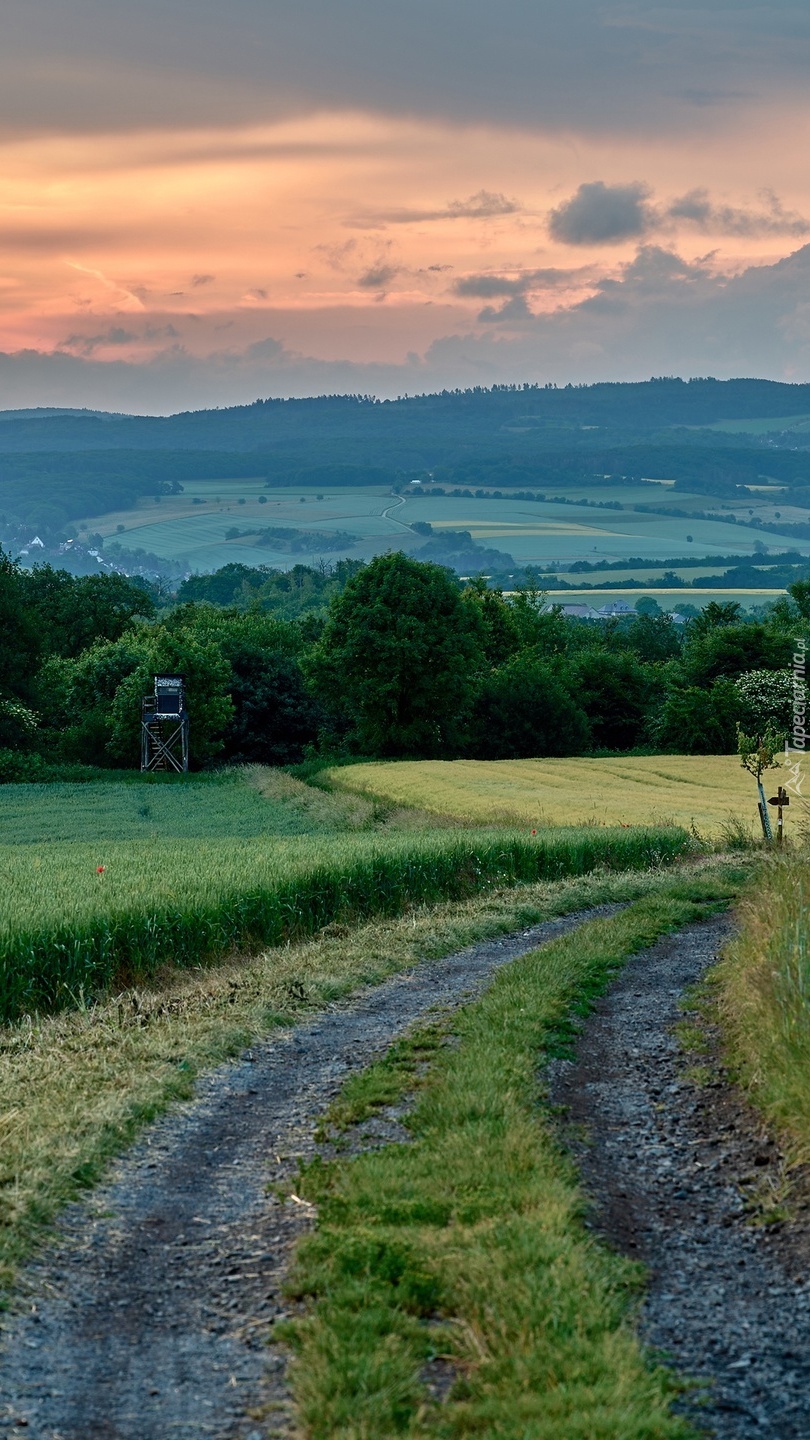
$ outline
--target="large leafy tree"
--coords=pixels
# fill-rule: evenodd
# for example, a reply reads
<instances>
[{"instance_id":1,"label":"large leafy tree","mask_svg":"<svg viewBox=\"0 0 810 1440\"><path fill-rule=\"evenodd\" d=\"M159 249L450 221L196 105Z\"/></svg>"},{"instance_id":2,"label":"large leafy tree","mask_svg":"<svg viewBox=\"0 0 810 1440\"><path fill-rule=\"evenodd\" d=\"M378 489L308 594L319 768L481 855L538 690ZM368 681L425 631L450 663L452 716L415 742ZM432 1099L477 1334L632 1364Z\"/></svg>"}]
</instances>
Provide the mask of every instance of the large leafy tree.
<instances>
[{"instance_id":1,"label":"large leafy tree","mask_svg":"<svg viewBox=\"0 0 810 1440\"><path fill-rule=\"evenodd\" d=\"M314 687L335 715L348 721L350 742L359 752L384 756L437 756L456 753L461 745L477 673L483 662L476 610L462 601L457 585L443 568L413 560L399 552L375 558L350 581L342 595L333 599L327 624L308 665Z\"/></svg>"},{"instance_id":2,"label":"large leafy tree","mask_svg":"<svg viewBox=\"0 0 810 1440\"><path fill-rule=\"evenodd\" d=\"M651 704L662 687L652 666L642 664L632 651L613 652L593 649L576 656L572 663L572 676L575 680L575 693L588 718L594 747L618 750L629 748L642 742Z\"/></svg>"},{"instance_id":3,"label":"large leafy tree","mask_svg":"<svg viewBox=\"0 0 810 1440\"><path fill-rule=\"evenodd\" d=\"M75 658L97 640L118 640L137 618L152 618L155 610L153 599L141 583L118 574L100 574L79 578L48 566L42 566L23 576L22 583L26 607L38 630L46 653Z\"/></svg>"},{"instance_id":4,"label":"large leafy tree","mask_svg":"<svg viewBox=\"0 0 810 1440\"><path fill-rule=\"evenodd\" d=\"M477 759L528 758L536 756L562 756L582 753L589 748L590 734L586 715L568 687L559 666L532 652L522 652L481 680L470 731L470 751Z\"/></svg>"}]
</instances>

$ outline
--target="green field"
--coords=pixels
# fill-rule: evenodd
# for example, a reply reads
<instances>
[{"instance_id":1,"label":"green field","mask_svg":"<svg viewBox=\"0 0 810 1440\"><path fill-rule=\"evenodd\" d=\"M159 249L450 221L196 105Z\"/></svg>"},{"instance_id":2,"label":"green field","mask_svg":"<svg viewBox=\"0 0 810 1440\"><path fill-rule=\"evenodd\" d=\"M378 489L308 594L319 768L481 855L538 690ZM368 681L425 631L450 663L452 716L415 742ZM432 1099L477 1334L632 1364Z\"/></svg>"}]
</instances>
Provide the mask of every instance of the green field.
<instances>
[{"instance_id":1,"label":"green field","mask_svg":"<svg viewBox=\"0 0 810 1440\"><path fill-rule=\"evenodd\" d=\"M287 837L334 833L362 824L371 808L349 811L338 799L297 784L291 778L254 768L209 777L193 775L181 780L163 776L144 779L138 774L86 784L11 784L0 787L0 845L54 845L65 842L80 842L94 846L101 860L108 842L161 842L169 840L248 839L273 836Z\"/></svg>"},{"instance_id":2,"label":"green field","mask_svg":"<svg viewBox=\"0 0 810 1440\"><path fill-rule=\"evenodd\" d=\"M4 787L0 799L6 843L0 845L0 878L5 902L0 924L0 1022L27 1011L59 1008L95 994L114 982L151 974L167 963L188 967L242 949L300 939L333 922L355 923L372 915L396 915L410 905L438 903L499 884L584 873L600 864L615 868L642 866L680 853L687 839L681 831L558 830L535 839L525 831L381 828L372 805L324 796L286 777L281 792L270 779L262 795L241 776L216 784L194 780L164 785L105 783L36 787L29 810L21 786Z\"/></svg>"},{"instance_id":3,"label":"green field","mask_svg":"<svg viewBox=\"0 0 810 1440\"><path fill-rule=\"evenodd\" d=\"M656 599L663 611L677 612L682 605L705 606L711 599L724 603L738 603L745 609L774 601L786 593L784 588L757 588L741 589L692 587L685 589L678 587L641 587L628 589L584 590L547 591L548 598L551 603L563 605L585 603L597 608L614 601L623 600L632 606L643 597Z\"/></svg>"},{"instance_id":4,"label":"green field","mask_svg":"<svg viewBox=\"0 0 810 1440\"><path fill-rule=\"evenodd\" d=\"M723 521L670 517L630 510L612 511L584 505L502 499L423 495L414 486L401 500L383 486L334 489L320 493L311 488L268 488L260 479L186 482L183 495L145 500L133 509L84 520L89 530L131 548L142 548L163 558L183 561L193 570L205 573L232 562L288 568L296 562L316 563L317 551L297 553L257 545L250 536L227 540L226 531L273 526L323 532L345 531L356 537L354 543L322 557L366 559L393 548L417 551L426 539L410 529L412 521L428 521L438 530L468 529L476 541L512 554L518 566L604 557L613 561L636 555L665 560L692 552L750 555L757 540L778 551L791 547L810 554L810 541L791 541L767 528L753 530ZM668 486L637 484L607 488L566 485L565 497L601 501L615 499L625 505L674 505L688 512L702 510L736 513L747 520L749 508L767 524L780 507L778 491L727 502L681 492L674 497ZM779 510L784 520L807 520L807 512ZM545 488L539 476L537 490Z\"/></svg>"},{"instance_id":5,"label":"green field","mask_svg":"<svg viewBox=\"0 0 810 1440\"><path fill-rule=\"evenodd\" d=\"M806 415L802 416L790 415L791 416L727 420L718 421L698 428L703 428L728 433L759 435L782 433L789 431L806 431L810 426L810 416Z\"/></svg>"}]
</instances>

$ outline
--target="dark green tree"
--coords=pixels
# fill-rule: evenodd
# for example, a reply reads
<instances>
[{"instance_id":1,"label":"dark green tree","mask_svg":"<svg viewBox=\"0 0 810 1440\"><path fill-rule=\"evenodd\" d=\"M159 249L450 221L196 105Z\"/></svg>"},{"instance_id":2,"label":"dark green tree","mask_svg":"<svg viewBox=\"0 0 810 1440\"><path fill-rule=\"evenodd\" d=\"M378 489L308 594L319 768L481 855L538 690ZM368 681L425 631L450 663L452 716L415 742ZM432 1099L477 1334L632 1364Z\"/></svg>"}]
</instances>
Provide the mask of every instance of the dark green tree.
<instances>
[{"instance_id":1,"label":"dark green tree","mask_svg":"<svg viewBox=\"0 0 810 1440\"><path fill-rule=\"evenodd\" d=\"M586 716L556 666L531 652L523 652L484 677L480 684L470 728L469 753L480 759L522 758L579 754L589 750L590 732Z\"/></svg>"},{"instance_id":2,"label":"dark green tree","mask_svg":"<svg viewBox=\"0 0 810 1440\"><path fill-rule=\"evenodd\" d=\"M781 669L790 665L792 653L792 637L779 628L760 622L737 621L719 625L707 631L694 633L690 622L690 632L683 653L682 666L685 679L689 684L707 686L722 677L735 677L747 671Z\"/></svg>"},{"instance_id":3,"label":"dark green tree","mask_svg":"<svg viewBox=\"0 0 810 1440\"><path fill-rule=\"evenodd\" d=\"M620 631L620 643L636 654L642 661L650 663L662 662L678 656L681 650L681 639L675 625L667 614L641 614L624 629Z\"/></svg>"},{"instance_id":4,"label":"dark green tree","mask_svg":"<svg viewBox=\"0 0 810 1440\"><path fill-rule=\"evenodd\" d=\"M307 667L315 690L334 715L349 723L349 743L359 752L384 756L437 756L457 753L463 741L464 729L483 655L474 616L447 572L438 566L417 562L399 552L377 557L350 580L343 593L332 601L328 621Z\"/></svg>"},{"instance_id":5,"label":"dark green tree","mask_svg":"<svg viewBox=\"0 0 810 1440\"><path fill-rule=\"evenodd\" d=\"M234 713L224 735L223 758L238 763L249 762L276 765L298 763L303 757L304 747L315 742L323 719L321 707L306 687L300 665L295 658L280 652L268 652L255 645L244 643L231 649L228 656L232 671L230 690Z\"/></svg>"},{"instance_id":6,"label":"dark green tree","mask_svg":"<svg viewBox=\"0 0 810 1440\"><path fill-rule=\"evenodd\" d=\"M489 588L484 578L475 578L469 582L462 594L463 602L470 607L475 619L486 665L496 667L503 663L518 651L521 645L521 631L514 607L505 600L501 591Z\"/></svg>"},{"instance_id":7,"label":"dark green tree","mask_svg":"<svg viewBox=\"0 0 810 1440\"><path fill-rule=\"evenodd\" d=\"M25 602L41 636L46 653L74 658L98 640L115 641L130 627L136 618L152 618L155 611L154 601L142 584L120 574L100 574L80 578L48 566L42 566L23 576Z\"/></svg>"},{"instance_id":8,"label":"dark green tree","mask_svg":"<svg viewBox=\"0 0 810 1440\"><path fill-rule=\"evenodd\" d=\"M637 656L630 651L610 652L591 650L576 656L571 665L575 694L587 717L594 747L618 750L628 749L643 741L651 706L661 686L653 667L641 663Z\"/></svg>"},{"instance_id":9,"label":"dark green tree","mask_svg":"<svg viewBox=\"0 0 810 1440\"><path fill-rule=\"evenodd\" d=\"M29 701L32 694L35 673L39 663L41 650L41 637L34 618L25 606L24 577L18 565L0 549L0 699Z\"/></svg>"},{"instance_id":10,"label":"dark green tree","mask_svg":"<svg viewBox=\"0 0 810 1440\"><path fill-rule=\"evenodd\" d=\"M672 753L691 754L730 754L736 751L737 722L740 714L739 697L731 680L722 678L710 687L691 686L668 690L654 729L654 740L662 749Z\"/></svg>"}]
</instances>

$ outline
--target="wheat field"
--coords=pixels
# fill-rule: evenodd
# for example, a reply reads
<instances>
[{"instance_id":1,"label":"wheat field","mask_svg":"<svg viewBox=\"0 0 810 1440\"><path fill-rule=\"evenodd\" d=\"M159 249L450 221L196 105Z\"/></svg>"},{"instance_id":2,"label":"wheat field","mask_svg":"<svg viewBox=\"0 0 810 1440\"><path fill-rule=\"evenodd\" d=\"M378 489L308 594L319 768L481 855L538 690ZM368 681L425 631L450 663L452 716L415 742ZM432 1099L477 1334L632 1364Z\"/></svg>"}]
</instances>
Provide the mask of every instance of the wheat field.
<instances>
[{"instance_id":1,"label":"wheat field","mask_svg":"<svg viewBox=\"0 0 810 1440\"><path fill-rule=\"evenodd\" d=\"M741 767L737 756L688 756L666 755L617 758L558 758L491 761L405 761L364 763L329 771L331 782L338 787L398 804L418 806L428 811L453 815L476 824L514 823L532 828L562 825L653 825L672 824L695 829L708 839L720 839L729 826L740 822L756 836L758 830L756 783ZM804 806L794 801L787 820L788 834L802 821ZM770 795L783 775L775 770L764 780Z\"/></svg>"}]
</instances>

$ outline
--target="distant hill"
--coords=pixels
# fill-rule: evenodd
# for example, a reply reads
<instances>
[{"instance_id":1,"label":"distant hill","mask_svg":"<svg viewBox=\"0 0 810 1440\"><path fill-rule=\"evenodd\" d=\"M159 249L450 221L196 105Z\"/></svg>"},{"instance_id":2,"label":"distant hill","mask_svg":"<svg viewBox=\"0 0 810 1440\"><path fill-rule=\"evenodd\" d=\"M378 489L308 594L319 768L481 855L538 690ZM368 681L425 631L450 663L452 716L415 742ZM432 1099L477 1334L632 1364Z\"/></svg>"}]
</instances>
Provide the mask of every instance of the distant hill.
<instances>
[{"instance_id":1,"label":"distant hill","mask_svg":"<svg viewBox=\"0 0 810 1440\"><path fill-rule=\"evenodd\" d=\"M567 435L570 442L590 449L595 428L621 435L647 434L674 426L704 426L727 420L810 415L810 386L754 379L729 380L665 378L635 383L605 383L583 386L501 386L383 400L360 396L324 396L307 399L259 400L250 405L185 413L167 417L120 416L88 411L0 412L0 451L61 451L103 449L133 449L297 452L304 445L314 464L353 463L411 468L448 458L448 453L470 445L506 441L520 452Z\"/></svg>"},{"instance_id":2,"label":"distant hill","mask_svg":"<svg viewBox=\"0 0 810 1440\"><path fill-rule=\"evenodd\" d=\"M416 478L452 493L539 491L553 497L572 483L609 488L626 480L665 479L684 489L723 499L745 494L737 488L770 478L787 487L783 502L810 511L810 431L788 429L791 417L810 417L810 386L753 379L730 380L665 378L635 383L608 383L583 386L499 386L381 401L366 396L327 396L288 400L260 400L250 405L157 417L50 408L0 412L0 541L13 547L38 534L52 542L66 533L73 521L133 507L142 497L175 495L187 481L257 479L269 486L321 490L369 486L405 488ZM773 419L773 433L736 433L708 428L727 422L766 421ZM801 530L781 528L793 540L804 537L805 515Z\"/></svg>"}]
</instances>

